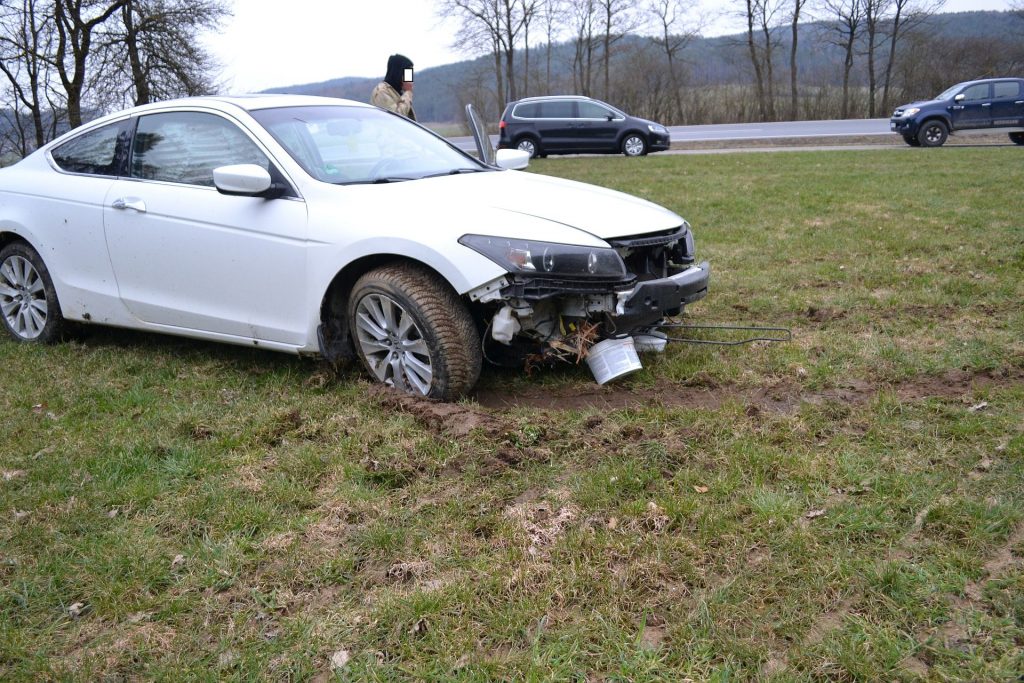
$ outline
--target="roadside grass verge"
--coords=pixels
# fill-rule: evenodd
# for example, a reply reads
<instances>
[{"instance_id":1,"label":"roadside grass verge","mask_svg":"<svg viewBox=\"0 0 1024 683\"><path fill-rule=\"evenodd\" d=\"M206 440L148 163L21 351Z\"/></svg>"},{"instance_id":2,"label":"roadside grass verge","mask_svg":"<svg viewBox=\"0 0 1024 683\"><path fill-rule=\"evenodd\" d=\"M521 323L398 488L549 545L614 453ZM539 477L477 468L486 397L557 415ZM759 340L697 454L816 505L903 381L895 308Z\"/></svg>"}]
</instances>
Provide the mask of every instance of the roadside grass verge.
<instances>
[{"instance_id":1,"label":"roadside grass verge","mask_svg":"<svg viewBox=\"0 0 1024 683\"><path fill-rule=\"evenodd\" d=\"M688 312L692 322L778 324L794 329L793 343L727 349L674 345L624 382L598 388L582 366L533 373L485 370L477 396L453 406L426 404L375 390L354 367L336 374L317 364L274 354L113 330L93 330L77 341L42 349L0 341L0 678L7 680L134 678L385 680L1018 680L1024 669L1024 247L1021 149L999 148L539 160L531 170L614 187L665 205L692 222L700 255L713 263L712 293ZM330 658L344 649L348 661L332 673Z\"/></svg>"}]
</instances>

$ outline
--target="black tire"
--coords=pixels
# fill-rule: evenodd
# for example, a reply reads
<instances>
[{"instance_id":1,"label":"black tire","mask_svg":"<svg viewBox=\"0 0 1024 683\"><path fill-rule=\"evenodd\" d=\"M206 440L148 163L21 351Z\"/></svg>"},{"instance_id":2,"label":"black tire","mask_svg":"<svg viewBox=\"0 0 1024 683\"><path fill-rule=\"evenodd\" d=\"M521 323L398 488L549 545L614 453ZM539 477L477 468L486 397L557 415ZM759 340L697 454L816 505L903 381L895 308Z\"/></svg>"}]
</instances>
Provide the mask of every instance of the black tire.
<instances>
[{"instance_id":1,"label":"black tire","mask_svg":"<svg viewBox=\"0 0 1024 683\"><path fill-rule=\"evenodd\" d=\"M516 141L515 145L517 149L528 152L531 158L536 158L542 155L541 146L538 140L531 136L522 136Z\"/></svg>"},{"instance_id":2,"label":"black tire","mask_svg":"<svg viewBox=\"0 0 1024 683\"><path fill-rule=\"evenodd\" d=\"M948 137L948 126L941 120L935 118L924 123L918 131L917 138L921 146L926 147L939 147L943 145Z\"/></svg>"},{"instance_id":3,"label":"black tire","mask_svg":"<svg viewBox=\"0 0 1024 683\"><path fill-rule=\"evenodd\" d=\"M482 362L480 337L468 310L458 296L445 281L432 272L414 264L398 263L377 268L363 275L355 284L350 295L347 314L354 346L368 372L377 380L411 394L446 400L458 398L472 389L479 378Z\"/></svg>"},{"instance_id":4,"label":"black tire","mask_svg":"<svg viewBox=\"0 0 1024 683\"><path fill-rule=\"evenodd\" d=\"M914 147L920 147L921 143L917 139L916 137L909 135L903 135L903 138L907 145Z\"/></svg>"},{"instance_id":5,"label":"black tire","mask_svg":"<svg viewBox=\"0 0 1024 683\"><path fill-rule=\"evenodd\" d=\"M15 340L22 343L52 343L60 340L67 326L62 314L53 283L47 268L40 256L34 249L22 242L12 242L0 251L0 319L9 335Z\"/></svg>"},{"instance_id":6,"label":"black tire","mask_svg":"<svg viewBox=\"0 0 1024 683\"><path fill-rule=\"evenodd\" d=\"M1017 145L1024 145L1024 132L1012 132L1008 134L1010 141Z\"/></svg>"},{"instance_id":7,"label":"black tire","mask_svg":"<svg viewBox=\"0 0 1024 683\"><path fill-rule=\"evenodd\" d=\"M622 139L621 149L622 153L630 157L635 157L647 155L648 148L646 138L642 135L638 133L629 133Z\"/></svg>"}]
</instances>

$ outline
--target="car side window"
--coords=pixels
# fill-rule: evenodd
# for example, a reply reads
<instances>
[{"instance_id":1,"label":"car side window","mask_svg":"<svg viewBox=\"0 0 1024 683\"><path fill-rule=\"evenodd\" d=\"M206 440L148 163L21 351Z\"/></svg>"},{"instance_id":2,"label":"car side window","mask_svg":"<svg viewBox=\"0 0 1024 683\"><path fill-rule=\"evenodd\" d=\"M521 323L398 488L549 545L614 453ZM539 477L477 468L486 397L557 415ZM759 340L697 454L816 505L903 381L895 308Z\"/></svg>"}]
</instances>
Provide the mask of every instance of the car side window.
<instances>
[{"instance_id":1,"label":"car side window","mask_svg":"<svg viewBox=\"0 0 1024 683\"><path fill-rule=\"evenodd\" d=\"M1006 82L998 82L993 85L993 95L994 99L1008 99L1017 98L1020 93L1020 84L1012 81Z\"/></svg>"},{"instance_id":2,"label":"car side window","mask_svg":"<svg viewBox=\"0 0 1024 683\"><path fill-rule=\"evenodd\" d=\"M123 167L129 140L129 120L125 119L82 134L58 146L51 151L50 156L60 169L72 173L115 177L123 173Z\"/></svg>"},{"instance_id":3,"label":"car side window","mask_svg":"<svg viewBox=\"0 0 1024 683\"><path fill-rule=\"evenodd\" d=\"M575 103L571 101L551 101L540 103L540 117L552 119L565 119L574 118L575 114Z\"/></svg>"},{"instance_id":4,"label":"car side window","mask_svg":"<svg viewBox=\"0 0 1024 683\"><path fill-rule=\"evenodd\" d=\"M976 101L989 99L989 84L986 83L972 85L963 91L964 96L964 101Z\"/></svg>"},{"instance_id":5,"label":"car side window","mask_svg":"<svg viewBox=\"0 0 1024 683\"><path fill-rule=\"evenodd\" d=\"M528 103L526 104L520 104L515 108L514 115L519 118L538 118L539 103Z\"/></svg>"},{"instance_id":6,"label":"car side window","mask_svg":"<svg viewBox=\"0 0 1024 683\"><path fill-rule=\"evenodd\" d=\"M606 120L613 113L604 107L591 102L578 102L579 114L579 118L588 119L595 119Z\"/></svg>"},{"instance_id":7,"label":"car side window","mask_svg":"<svg viewBox=\"0 0 1024 683\"><path fill-rule=\"evenodd\" d=\"M217 115L198 112L175 112L148 115L139 118L131 160L131 176L135 178L213 187L213 170L221 166L239 164L254 164L273 172L269 159L237 125Z\"/></svg>"}]
</instances>

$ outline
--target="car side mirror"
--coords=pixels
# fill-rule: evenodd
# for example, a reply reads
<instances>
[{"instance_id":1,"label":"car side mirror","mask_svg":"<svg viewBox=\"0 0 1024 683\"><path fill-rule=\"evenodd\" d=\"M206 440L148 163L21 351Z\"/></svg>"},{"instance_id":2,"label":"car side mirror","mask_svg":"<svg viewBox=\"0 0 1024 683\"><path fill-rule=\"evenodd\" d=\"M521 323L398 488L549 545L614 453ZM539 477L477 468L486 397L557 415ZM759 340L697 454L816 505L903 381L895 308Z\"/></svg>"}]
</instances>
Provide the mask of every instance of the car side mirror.
<instances>
[{"instance_id":1,"label":"car side mirror","mask_svg":"<svg viewBox=\"0 0 1024 683\"><path fill-rule=\"evenodd\" d=\"M268 198L273 198L281 195L281 188L274 183L269 172L263 167L253 164L239 164L218 167L213 170L214 185L220 193L233 196L262 196Z\"/></svg>"},{"instance_id":2,"label":"car side mirror","mask_svg":"<svg viewBox=\"0 0 1024 683\"><path fill-rule=\"evenodd\" d=\"M517 149L501 149L496 152L495 164L501 168L512 170L521 170L528 166L530 157L530 153Z\"/></svg>"},{"instance_id":3,"label":"car side mirror","mask_svg":"<svg viewBox=\"0 0 1024 683\"><path fill-rule=\"evenodd\" d=\"M954 101L958 103L963 101L966 97L964 93L959 93L961 94L958 94L954 97Z\"/></svg>"},{"instance_id":4,"label":"car side mirror","mask_svg":"<svg viewBox=\"0 0 1024 683\"><path fill-rule=\"evenodd\" d=\"M615 117L614 116L613 114L607 114L606 116L606 120L609 121L613 121Z\"/></svg>"}]
</instances>

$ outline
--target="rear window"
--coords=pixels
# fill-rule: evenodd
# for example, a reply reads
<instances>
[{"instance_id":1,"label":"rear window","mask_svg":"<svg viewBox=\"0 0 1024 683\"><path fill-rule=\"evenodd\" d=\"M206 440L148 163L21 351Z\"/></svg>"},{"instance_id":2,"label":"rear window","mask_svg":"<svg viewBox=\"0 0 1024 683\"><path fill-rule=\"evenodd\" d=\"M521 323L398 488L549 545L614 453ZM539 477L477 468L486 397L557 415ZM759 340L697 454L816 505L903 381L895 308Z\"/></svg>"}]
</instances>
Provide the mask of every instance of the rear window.
<instances>
[{"instance_id":1,"label":"rear window","mask_svg":"<svg viewBox=\"0 0 1024 683\"><path fill-rule=\"evenodd\" d=\"M513 115L519 118L538 118L539 114L539 104L534 102L535 103L529 103L517 105L514 110L514 114Z\"/></svg>"},{"instance_id":2,"label":"rear window","mask_svg":"<svg viewBox=\"0 0 1024 683\"><path fill-rule=\"evenodd\" d=\"M994 84L994 98L1014 98L1018 96L1020 92L1020 84L1016 82L998 82Z\"/></svg>"},{"instance_id":3,"label":"rear window","mask_svg":"<svg viewBox=\"0 0 1024 683\"><path fill-rule=\"evenodd\" d=\"M63 170L74 173L105 176L117 176L121 173L129 139L129 120L122 120L82 134L56 147L51 153L52 160Z\"/></svg>"}]
</instances>

